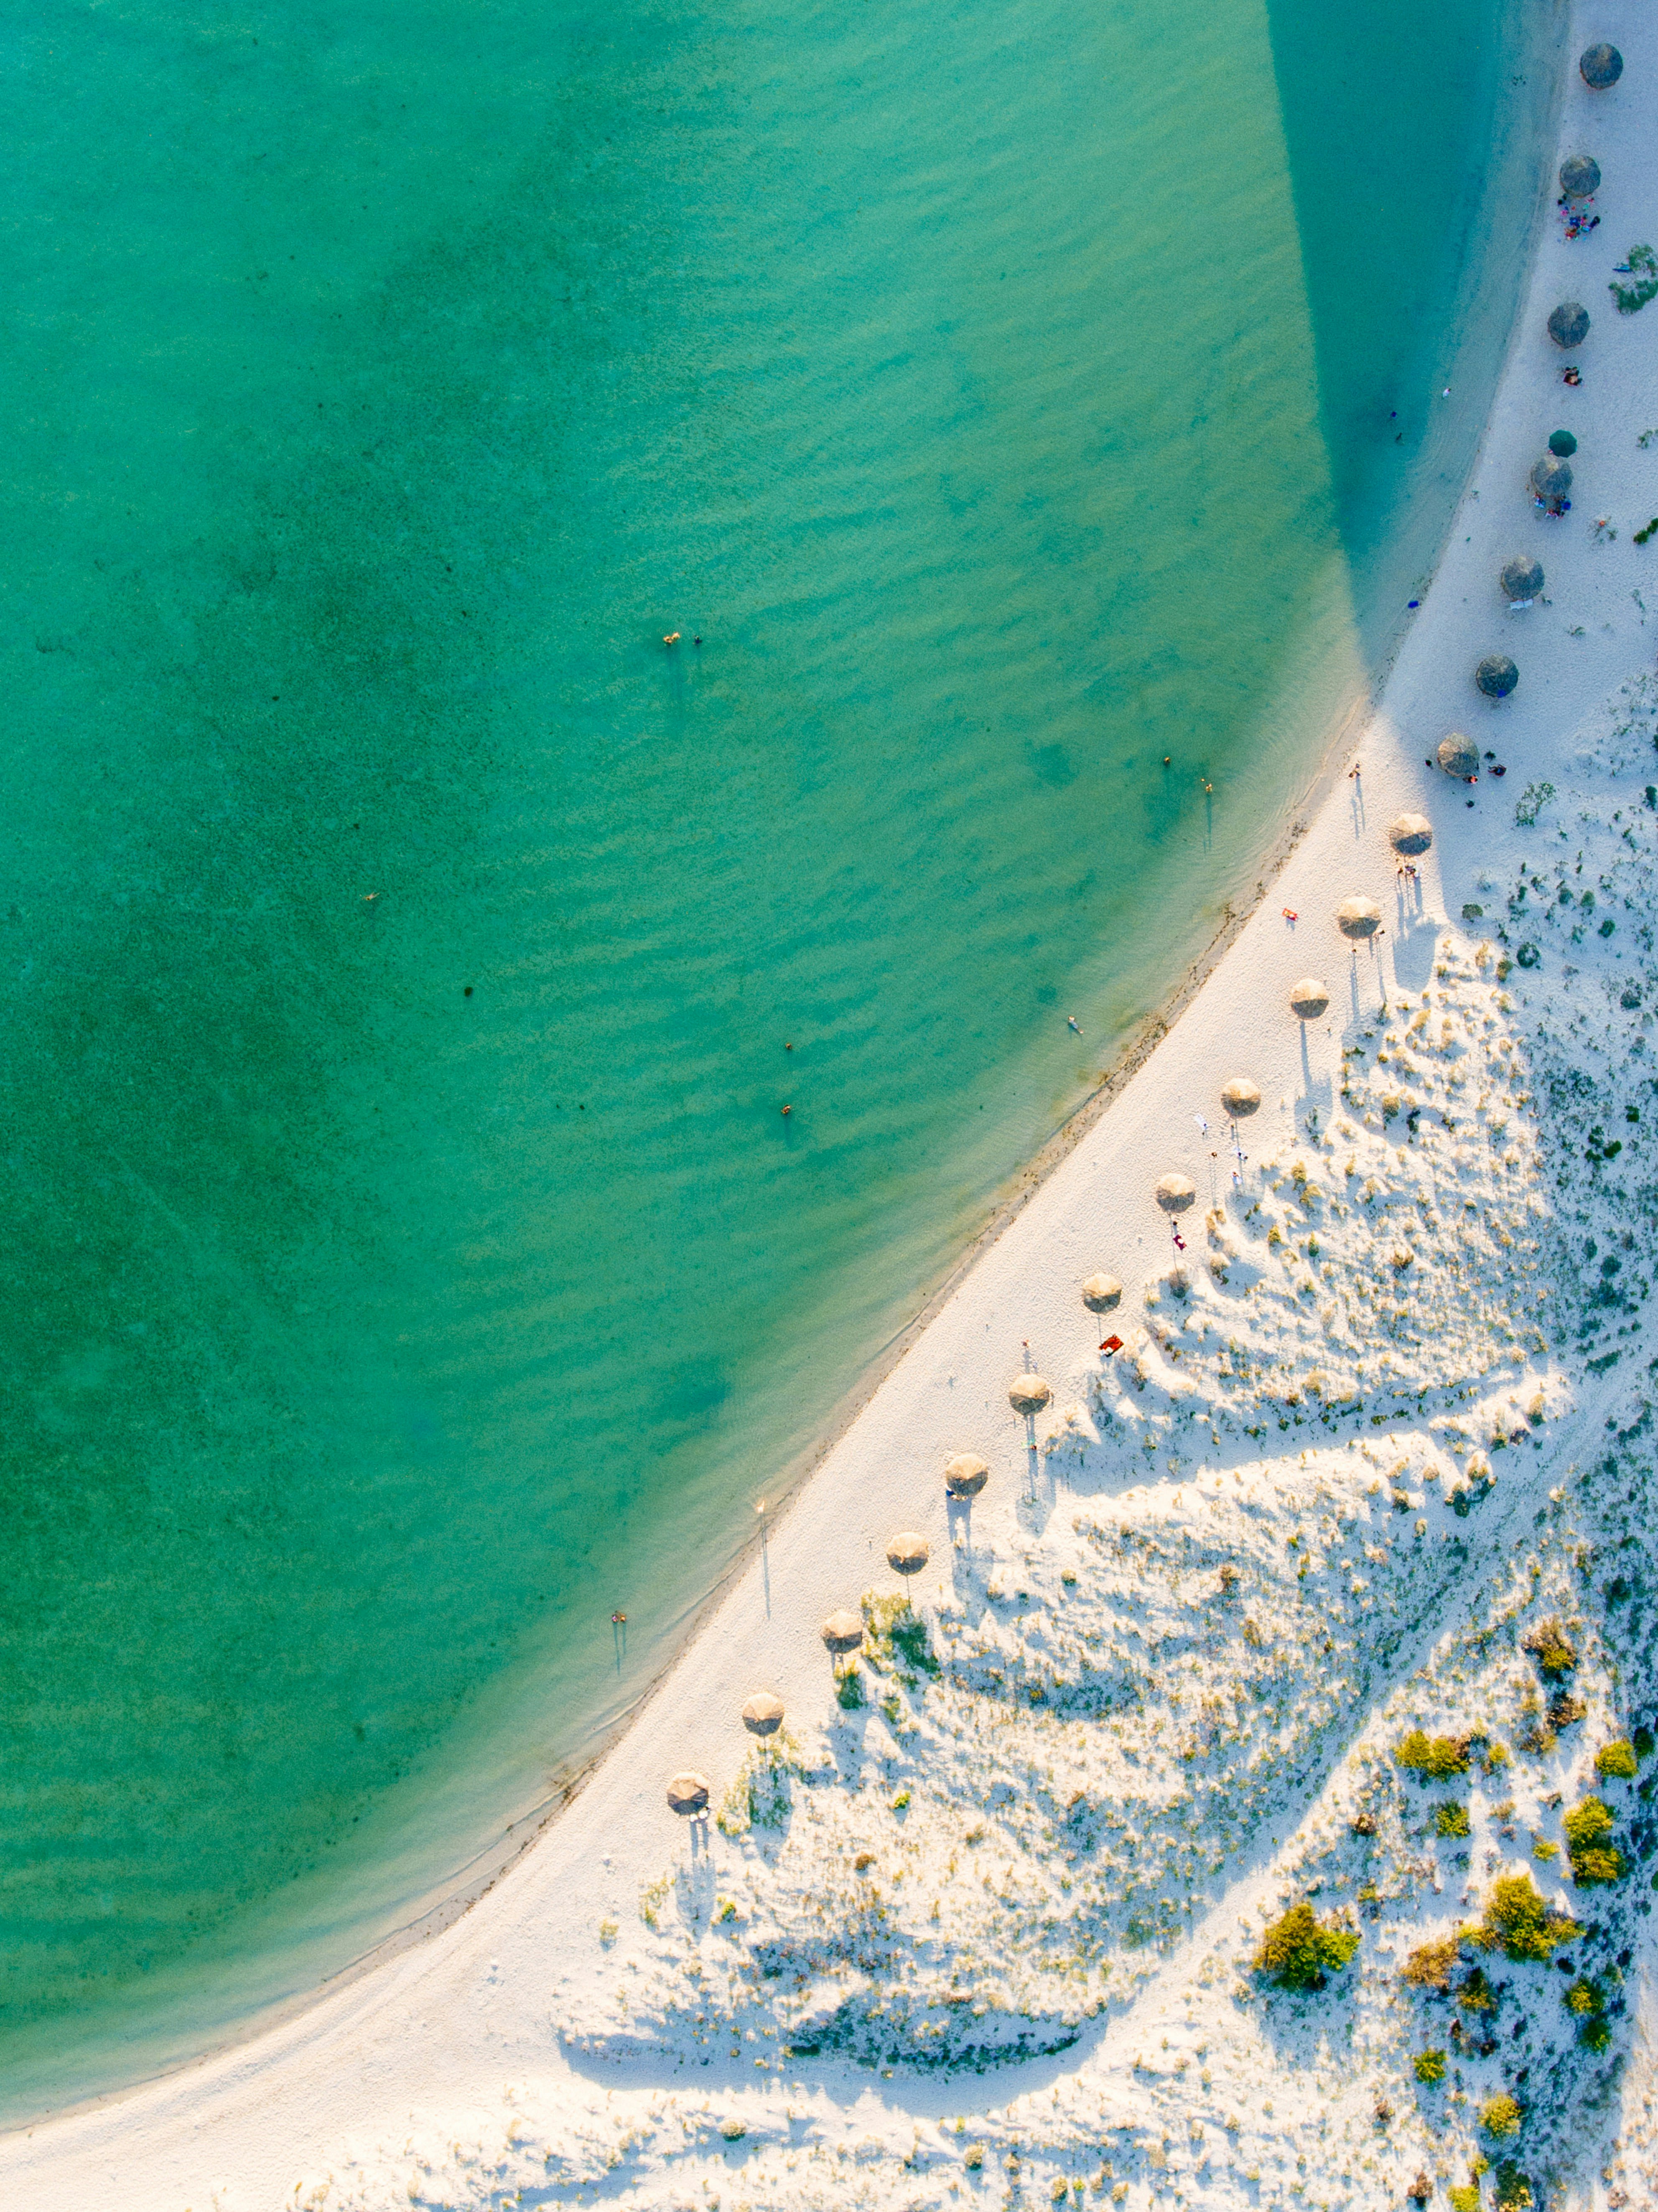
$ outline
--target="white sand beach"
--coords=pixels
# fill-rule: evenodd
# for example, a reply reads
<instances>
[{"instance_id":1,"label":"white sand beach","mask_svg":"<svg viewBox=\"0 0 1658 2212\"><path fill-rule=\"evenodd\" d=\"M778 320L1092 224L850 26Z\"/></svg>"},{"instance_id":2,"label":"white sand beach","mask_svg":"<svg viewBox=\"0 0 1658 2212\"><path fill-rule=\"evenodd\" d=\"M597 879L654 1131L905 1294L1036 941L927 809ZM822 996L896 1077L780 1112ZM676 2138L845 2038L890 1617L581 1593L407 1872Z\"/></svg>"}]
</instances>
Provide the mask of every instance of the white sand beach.
<instances>
[{"instance_id":1,"label":"white sand beach","mask_svg":"<svg viewBox=\"0 0 1658 2212\"><path fill-rule=\"evenodd\" d=\"M1617 313L1608 287L1632 245L1658 236L1658 31L1626 0L1570 11L1558 153L1598 159L1600 228L1569 241L1551 202L1486 436L1440 567L1376 709L1278 881L1167 1038L973 1270L843 1437L625 1735L542 1840L456 1923L252 2041L128 2095L0 2138L0 2197L32 2212L389 2212L389 2207L1123 2204L1400 2206L1418 2179L1434 2204L1658 2202L1647 1754L1628 1777L1595 1754L1658 1720L1651 1290L1658 1134L1652 1010L1658 1006L1658 546L1633 541L1658 508L1658 313ZM1400 1975L1411 1953L1482 1920L1501 1880L1524 1874L1576 1928L1550 1962L1466 1945L1443 1992ZM1275 1990L1253 1966L1266 1923L1301 1899L1359 1942L1320 1991ZM1578 438L1570 514L1544 518L1527 477L1557 428ZM856 1706L839 1704L819 1625L836 1607L864 1612ZM1607 1806L1619 1872L1597 1883L1566 1820L1588 1799ZM1440 1784L1418 1784L1394 1754L1413 1729L1461 1747ZM904 1615L886 1547L902 1530L930 1547ZM685 1768L709 1778L712 1819L676 1818L664 1784ZM1604 38L1627 64L1613 90L1587 89L1575 58ZM1510 612L1497 574L1527 554L1546 571L1535 603ZM943 1469L959 1453L989 1463L972 1504L946 1504ZM1260 1088L1236 1161L1220 1091L1235 1076ZM1585 303L1593 327L1569 356L1545 327L1562 300ZM1194 1187L1179 1251L1153 1188L1172 1173ZM1427 764L1454 731L1482 756L1473 785ZM1494 704L1473 679L1486 654L1512 655L1519 687ZM781 1698L784 1729L762 1741L738 1717L754 1692ZM1403 875L1388 828L1418 812L1432 844ZM1052 1389L1029 1426L1007 1395L1029 1364ZM1374 902L1380 933L1351 941L1334 917L1350 896ZM1288 1000L1302 977L1327 986L1328 1011L1303 1025ZM1080 1295L1099 1272L1123 1287L1102 1323Z\"/></svg>"}]
</instances>

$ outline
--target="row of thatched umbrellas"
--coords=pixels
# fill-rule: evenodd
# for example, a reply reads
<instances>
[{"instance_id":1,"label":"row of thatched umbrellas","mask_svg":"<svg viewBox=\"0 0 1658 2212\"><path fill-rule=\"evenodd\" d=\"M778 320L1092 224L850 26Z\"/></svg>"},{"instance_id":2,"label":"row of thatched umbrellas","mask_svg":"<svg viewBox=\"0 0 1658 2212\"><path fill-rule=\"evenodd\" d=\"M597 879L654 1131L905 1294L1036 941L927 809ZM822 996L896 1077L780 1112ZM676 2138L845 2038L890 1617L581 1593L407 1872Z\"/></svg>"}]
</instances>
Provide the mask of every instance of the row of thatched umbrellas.
<instances>
[{"instance_id":1,"label":"row of thatched umbrellas","mask_svg":"<svg viewBox=\"0 0 1658 2212\"><path fill-rule=\"evenodd\" d=\"M1544 501L1564 498L1574 481L1568 458L1576 447L1570 433L1557 433L1531 476L1532 489ZM943 1473L946 1494L952 1501L969 1502L984 1489L991 1475L988 1462L971 1454L950 1459ZM862 1646L865 1625L861 1613L842 1608L831 1613L820 1626L820 1638L836 1662ZM671 1778L665 1793L671 1811L686 1817L706 1817L713 1786L701 1774L686 1770ZM1517 556L1502 568L1499 585L1511 605L1534 600L1544 586L1544 571L1534 557ZM1356 895L1342 901L1334 913L1339 932L1355 943L1374 939L1382 918L1375 901ZM1580 58L1580 74L1590 89L1607 89L1619 81L1625 64L1616 47L1602 43L1589 46ZM1548 316L1548 335L1561 349L1572 350L1587 337L1591 320L1582 303L1566 301ZM742 1723L751 1735L765 1739L779 1731L785 1717L784 1703L772 1692L752 1695L742 1708ZM1518 668L1508 655L1491 654L1479 662L1474 678L1481 692L1495 700L1508 697L1518 683ZM1438 764L1446 774L1467 781L1479 773L1479 750L1467 737L1454 732L1437 748ZM1006 1394L1015 1414L1034 1419L1052 1400L1051 1385L1037 1372L1016 1376ZM931 1553L924 1536L904 1530L888 1543L887 1563L905 1579L926 1569ZM1402 857L1418 857L1432 845L1432 829L1424 816L1408 813L1398 817L1388 830L1391 846ZM1599 189L1601 172L1591 156L1570 156L1558 173L1566 201L1587 199ZM1330 993L1321 980L1309 975L1291 986L1290 1010L1302 1022L1320 1018L1330 1006ZM1235 1076L1221 1088L1222 1108L1234 1124L1260 1110L1261 1093L1249 1079ZM1154 1185L1155 1202L1172 1218L1195 1203L1196 1188L1189 1178L1171 1171ZM1083 1304L1098 1316L1120 1304L1124 1291L1117 1278L1098 1273L1082 1285Z\"/></svg>"},{"instance_id":2,"label":"row of thatched umbrellas","mask_svg":"<svg viewBox=\"0 0 1658 2212\"><path fill-rule=\"evenodd\" d=\"M984 1490L992 1474L988 1462L973 1454L951 1456L943 1470L946 1498L957 1504L969 1503ZM862 1612L840 1607L822 1622L819 1637L836 1663L861 1646L866 1628ZM665 1791L671 1809L686 1818L707 1815L712 1786L706 1776L687 1770L672 1776ZM922 1534L907 1529L892 1537L885 1549L889 1566L906 1582L929 1564L930 1547ZM1040 1373L1028 1371L1014 1376L1007 1389L1008 1402L1017 1416L1032 1419L1052 1401L1053 1388ZM1355 896L1341 902L1334 916L1343 934L1357 942L1372 937L1381 922L1381 909L1374 901ZM774 1692L762 1692L750 1698L740 1711L744 1727L762 1739L776 1734L785 1719L785 1705ZM1263 1101L1260 1087L1246 1076L1233 1076L1221 1086L1222 1109L1234 1125L1258 1113ZM1152 1192L1158 1208L1172 1218L1186 1212L1197 1200L1196 1187L1189 1177L1170 1171L1158 1179ZM1432 845L1431 826L1420 814L1402 814L1389 830L1390 843L1401 855L1420 855ZM1330 1006L1330 992L1320 979L1305 976L1291 988L1290 1011L1303 1022L1320 1018ZM1102 1272L1089 1277L1081 1286L1082 1303L1090 1313L1102 1316L1118 1308L1124 1293L1120 1279Z\"/></svg>"},{"instance_id":3,"label":"row of thatched umbrellas","mask_svg":"<svg viewBox=\"0 0 1658 2212\"><path fill-rule=\"evenodd\" d=\"M1570 457L1577 448L1574 435L1564 430L1551 434L1548 451L1532 468L1529 482L1538 502L1558 513L1574 482ZM1562 204L1570 206L1589 200L1598 191L1603 179L1597 161L1587 154L1570 155L1558 170ZM1547 334L1558 348L1570 352L1584 343L1591 326L1590 314L1580 301L1564 301L1557 305L1547 318ZM1518 557L1507 563L1501 573L1501 586L1511 606L1529 605L1543 589L1544 572L1534 558ZM1623 57L1614 46L1603 42L1590 46L1580 58L1579 70L1585 83L1593 90L1606 90L1618 82L1624 70ZM1519 683L1519 671L1507 654L1490 654L1482 659L1474 672L1477 687L1493 701L1508 697Z\"/></svg>"},{"instance_id":4,"label":"row of thatched umbrellas","mask_svg":"<svg viewBox=\"0 0 1658 2212\"><path fill-rule=\"evenodd\" d=\"M1576 445L1570 433L1557 433L1531 476L1532 487L1541 501L1563 500L1574 480L1568 459ZM950 1459L943 1473L946 1494L954 1502L969 1502L983 1490L991 1475L988 1462L970 1454ZM1334 912L1339 930L1354 944L1373 939L1382 921L1377 902L1357 894L1342 901ZM860 1647L865 1632L862 1613L844 1608L831 1613L821 1626L820 1638L836 1662ZM689 1818L707 1815L712 1785L700 1772L677 1772L667 1784L667 1802L673 1812ZM1534 600L1544 586L1544 571L1534 557L1517 556L1501 570L1500 586L1511 605ZM1602 43L1592 46L1580 57L1579 71L1590 89L1605 90L1618 83L1625 64L1616 47ZM1588 335L1591 319L1581 302L1564 301L1548 316L1548 335L1561 349L1575 349ZM751 1697L742 1708L742 1722L750 1735L768 1738L781 1728L786 1709L776 1694L766 1691ZM1518 669L1509 655L1493 654L1483 658L1474 672L1477 687L1493 700L1507 697L1518 684ZM1446 774L1466 781L1478 774L1479 748L1465 735L1453 732L1437 747L1438 764ZM1598 190L1602 178L1592 156L1570 156L1558 172L1563 196L1568 202L1586 199ZM926 1540L916 1532L903 1531L886 1548L890 1568L906 1579L925 1569L931 1554ZM1401 857L1417 857L1430 848L1433 831L1424 816L1406 813L1392 823L1388 841ZM1016 1376L1007 1390L1015 1414L1032 1418L1052 1401L1051 1385L1037 1372ZM1320 1018L1330 1006L1330 992L1320 979L1308 975L1291 986L1290 1010L1302 1022ZM1189 1178L1171 1171L1153 1188L1156 1203L1172 1218L1195 1203L1196 1188ZM1233 1124L1257 1112L1262 1099L1257 1085L1237 1076L1223 1085L1220 1103ZM1100 1273L1082 1285L1082 1301L1090 1312L1102 1316L1118 1306L1124 1292L1117 1278Z\"/></svg>"},{"instance_id":5,"label":"row of thatched umbrellas","mask_svg":"<svg viewBox=\"0 0 1658 2212\"><path fill-rule=\"evenodd\" d=\"M713 1784L707 1776L688 1770L669 1780L669 1810L690 1821L706 1814ZM817 1631L837 1662L863 1642L863 1615L841 1605ZM774 1690L756 1690L742 1711L742 1724L751 1736L774 1736L784 1723L784 1703ZM912 1528L904 1528L888 1543L888 1565L895 1575L918 1575L932 1555L926 1540ZM989 1469L981 1460L953 1460L945 1469L945 1483L953 1471L979 1468L979 1475L962 1475L969 1486L953 1494L970 1498L989 1480Z\"/></svg>"}]
</instances>

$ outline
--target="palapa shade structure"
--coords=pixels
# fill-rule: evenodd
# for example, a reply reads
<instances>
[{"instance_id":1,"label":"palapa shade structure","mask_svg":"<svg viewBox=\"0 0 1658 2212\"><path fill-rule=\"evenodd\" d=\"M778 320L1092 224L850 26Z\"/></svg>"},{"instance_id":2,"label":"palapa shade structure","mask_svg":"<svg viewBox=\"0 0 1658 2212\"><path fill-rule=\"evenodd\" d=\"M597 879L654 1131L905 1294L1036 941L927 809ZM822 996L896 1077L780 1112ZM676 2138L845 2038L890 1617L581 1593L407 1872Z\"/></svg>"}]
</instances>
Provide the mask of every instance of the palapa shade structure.
<instances>
[{"instance_id":1,"label":"palapa shade structure","mask_svg":"<svg viewBox=\"0 0 1658 2212\"><path fill-rule=\"evenodd\" d=\"M955 1499L971 1499L983 1491L989 1479L990 1470L988 1463L974 1455L958 1455L949 1460L944 1469L944 1480L947 1495Z\"/></svg>"},{"instance_id":2,"label":"palapa shade structure","mask_svg":"<svg viewBox=\"0 0 1658 2212\"><path fill-rule=\"evenodd\" d=\"M1569 429L1558 428L1551 433L1547 442L1550 453L1559 458L1569 458L1577 451L1578 441Z\"/></svg>"},{"instance_id":3,"label":"palapa shade structure","mask_svg":"<svg viewBox=\"0 0 1658 2212\"><path fill-rule=\"evenodd\" d=\"M1155 1187L1156 1203L1164 1212L1172 1216L1185 1212L1194 1203L1197 1195L1195 1187L1189 1179L1176 1173L1169 1173L1160 1178Z\"/></svg>"},{"instance_id":4,"label":"palapa shade structure","mask_svg":"<svg viewBox=\"0 0 1658 2212\"><path fill-rule=\"evenodd\" d=\"M1016 1413L1023 1415L1034 1414L1048 1404L1052 1397L1051 1387L1040 1374L1028 1373L1017 1376L1008 1387L1009 1402Z\"/></svg>"},{"instance_id":5,"label":"palapa shade structure","mask_svg":"<svg viewBox=\"0 0 1658 2212\"><path fill-rule=\"evenodd\" d=\"M908 1577L922 1571L926 1566L930 1555L929 1547L925 1539L917 1532L903 1531L894 1536L888 1544L886 1554L889 1565L896 1574Z\"/></svg>"},{"instance_id":6,"label":"palapa shade structure","mask_svg":"<svg viewBox=\"0 0 1658 2212\"><path fill-rule=\"evenodd\" d=\"M1547 324L1548 333L1554 343L1564 349L1571 349L1581 344L1588 333L1590 319L1588 311L1580 302L1568 301L1560 303L1551 313Z\"/></svg>"},{"instance_id":7,"label":"palapa shade structure","mask_svg":"<svg viewBox=\"0 0 1658 2212\"><path fill-rule=\"evenodd\" d=\"M1563 163L1558 173L1563 194L1569 199L1583 199L1593 196L1599 189L1602 176L1597 162L1587 155L1573 155Z\"/></svg>"},{"instance_id":8,"label":"palapa shade structure","mask_svg":"<svg viewBox=\"0 0 1658 2212\"><path fill-rule=\"evenodd\" d=\"M1380 908L1374 901L1356 895L1343 900L1336 910L1335 918L1341 933L1351 939L1362 940L1370 939L1381 926L1382 915Z\"/></svg>"},{"instance_id":9,"label":"palapa shade structure","mask_svg":"<svg viewBox=\"0 0 1658 2212\"><path fill-rule=\"evenodd\" d=\"M1479 691L1496 701L1505 698L1512 693L1519 682L1519 672L1515 662L1506 655L1491 654L1481 659L1475 671L1475 680Z\"/></svg>"},{"instance_id":10,"label":"palapa shade structure","mask_svg":"<svg viewBox=\"0 0 1658 2212\"><path fill-rule=\"evenodd\" d=\"M1609 43L1599 42L1588 47L1580 58L1579 68L1583 82L1592 89L1606 89L1616 84L1623 73L1624 61L1619 51Z\"/></svg>"},{"instance_id":11,"label":"palapa shade structure","mask_svg":"<svg viewBox=\"0 0 1658 2212\"><path fill-rule=\"evenodd\" d=\"M1303 1021L1318 1018L1328 1010L1331 996L1328 988L1318 978L1304 977L1291 987L1289 1001L1292 1012Z\"/></svg>"},{"instance_id":12,"label":"palapa shade structure","mask_svg":"<svg viewBox=\"0 0 1658 2212\"><path fill-rule=\"evenodd\" d=\"M1515 604L1533 600L1544 590L1545 573L1540 562L1527 556L1517 556L1505 564L1500 574L1500 586L1506 598Z\"/></svg>"},{"instance_id":13,"label":"palapa shade structure","mask_svg":"<svg viewBox=\"0 0 1658 2212\"><path fill-rule=\"evenodd\" d=\"M1091 1275L1081 1285L1081 1294L1084 1305L1090 1313L1103 1314L1114 1310L1121 1304L1124 1287L1115 1276L1102 1273Z\"/></svg>"},{"instance_id":14,"label":"palapa shade structure","mask_svg":"<svg viewBox=\"0 0 1658 2212\"><path fill-rule=\"evenodd\" d=\"M762 1692L750 1697L740 1710L743 1724L749 1732L758 1736L768 1736L777 1732L785 1718L785 1708L781 1700L774 1692Z\"/></svg>"},{"instance_id":15,"label":"palapa shade structure","mask_svg":"<svg viewBox=\"0 0 1658 2212\"><path fill-rule=\"evenodd\" d=\"M1436 750L1440 768L1448 775L1465 780L1477 775L1479 765L1479 752L1478 747L1464 733L1452 732L1441 741Z\"/></svg>"},{"instance_id":16,"label":"palapa shade structure","mask_svg":"<svg viewBox=\"0 0 1658 2212\"><path fill-rule=\"evenodd\" d=\"M1390 827L1388 834L1390 844L1396 853L1407 857L1417 857L1431 848L1433 835L1431 827L1425 817L1416 813L1406 813L1396 818Z\"/></svg>"},{"instance_id":17,"label":"palapa shade structure","mask_svg":"<svg viewBox=\"0 0 1658 2212\"><path fill-rule=\"evenodd\" d=\"M1574 480L1572 470L1565 458L1546 453L1532 468L1529 480L1535 495L1545 500L1564 498L1570 489Z\"/></svg>"},{"instance_id":18,"label":"palapa shade structure","mask_svg":"<svg viewBox=\"0 0 1658 2212\"><path fill-rule=\"evenodd\" d=\"M824 1620L820 1630L821 1639L832 1653L841 1654L855 1650L861 1644L864 1634L864 1624L861 1614L841 1607L834 1612Z\"/></svg>"},{"instance_id":19,"label":"palapa shade structure","mask_svg":"<svg viewBox=\"0 0 1658 2212\"><path fill-rule=\"evenodd\" d=\"M1243 1077L1234 1077L1224 1083L1220 1094L1222 1105L1228 1116L1234 1121L1248 1117L1259 1110L1261 1103L1261 1092L1254 1082Z\"/></svg>"},{"instance_id":20,"label":"palapa shade structure","mask_svg":"<svg viewBox=\"0 0 1658 2212\"><path fill-rule=\"evenodd\" d=\"M666 1786L666 1799L671 1810L683 1817L692 1817L706 1812L709 1802L712 1785L705 1777L694 1771L684 1771L671 1776Z\"/></svg>"}]
</instances>

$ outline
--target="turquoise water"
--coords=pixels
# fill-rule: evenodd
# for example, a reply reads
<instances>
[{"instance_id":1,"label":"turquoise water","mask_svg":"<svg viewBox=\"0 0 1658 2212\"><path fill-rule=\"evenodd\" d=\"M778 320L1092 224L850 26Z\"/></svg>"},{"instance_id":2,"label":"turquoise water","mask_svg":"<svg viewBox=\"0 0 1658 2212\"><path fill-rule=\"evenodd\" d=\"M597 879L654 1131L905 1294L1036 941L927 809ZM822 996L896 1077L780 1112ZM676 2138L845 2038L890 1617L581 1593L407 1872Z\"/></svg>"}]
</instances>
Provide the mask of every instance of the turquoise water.
<instances>
[{"instance_id":1,"label":"turquoise water","mask_svg":"<svg viewBox=\"0 0 1658 2212\"><path fill-rule=\"evenodd\" d=\"M648 1681L788 1468L1256 871L1396 614L1398 514L1442 522L1489 386L1531 200L1476 221L1515 27L1486 0L1406 0L1362 99L1376 151L1357 194L1325 32L1370 21L1345 0L1309 23L1242 3L855 9L362 6L346 16L282 0L236 13L47 5L12 36L4 123L5 672L3 1585L0 1585L0 2046L13 2112L153 2065L358 1954L537 1801ZM1462 326L1473 412L1436 431L1424 403ZM1377 246L1430 203L1408 254Z\"/></svg>"}]
</instances>

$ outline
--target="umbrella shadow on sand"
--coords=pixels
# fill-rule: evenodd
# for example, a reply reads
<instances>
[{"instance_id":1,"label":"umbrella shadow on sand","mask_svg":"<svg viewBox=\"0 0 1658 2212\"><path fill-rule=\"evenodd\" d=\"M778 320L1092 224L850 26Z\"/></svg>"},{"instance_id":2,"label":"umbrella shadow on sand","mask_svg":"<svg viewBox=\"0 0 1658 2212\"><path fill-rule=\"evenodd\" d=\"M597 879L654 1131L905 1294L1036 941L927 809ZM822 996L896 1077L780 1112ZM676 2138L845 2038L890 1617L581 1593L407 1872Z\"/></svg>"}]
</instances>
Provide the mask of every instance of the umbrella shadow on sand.
<instances>
[{"instance_id":1,"label":"umbrella shadow on sand","mask_svg":"<svg viewBox=\"0 0 1658 2212\"><path fill-rule=\"evenodd\" d=\"M1440 939L1441 925L1423 912L1420 885L1401 878L1400 898L1400 922L1392 939L1394 976L1400 993L1419 993L1425 989L1431 976ZM1415 911L1407 908L1407 887L1415 892Z\"/></svg>"},{"instance_id":2,"label":"umbrella shadow on sand","mask_svg":"<svg viewBox=\"0 0 1658 2212\"><path fill-rule=\"evenodd\" d=\"M1057 1502L1059 1485L1048 1456L1033 1451L1033 1464L1027 1489L1016 1502L1016 1516L1019 1528L1029 1534L1041 1536L1049 1522Z\"/></svg>"},{"instance_id":3,"label":"umbrella shadow on sand","mask_svg":"<svg viewBox=\"0 0 1658 2212\"><path fill-rule=\"evenodd\" d=\"M715 1902L715 1875L711 1838L706 1820L695 1820L688 1824L687 1855L675 1871L672 1892L676 1911L683 1924L697 1929L708 1926Z\"/></svg>"},{"instance_id":4,"label":"umbrella shadow on sand","mask_svg":"<svg viewBox=\"0 0 1658 2212\"><path fill-rule=\"evenodd\" d=\"M1333 1085L1329 1075L1315 1077L1311 1068L1306 1034L1305 1023L1301 1025L1302 1088L1296 1102L1297 1115L1305 1121L1315 1116L1321 1121L1328 1119L1333 1109Z\"/></svg>"}]
</instances>

